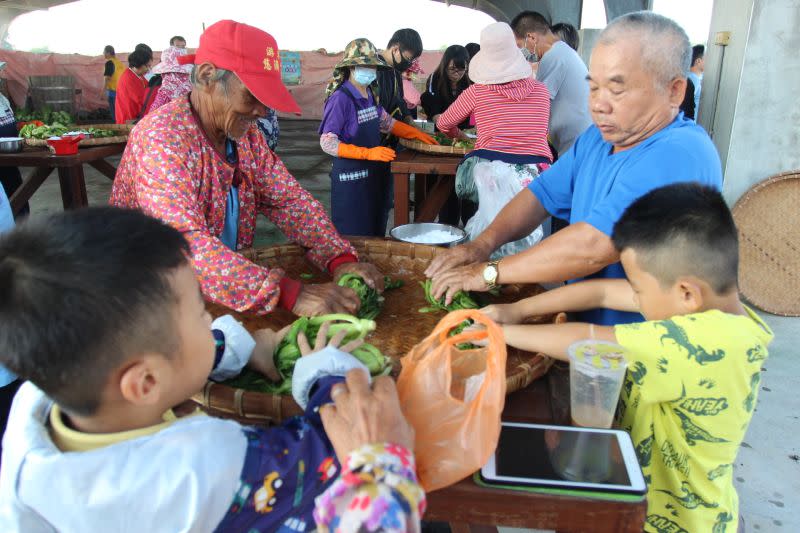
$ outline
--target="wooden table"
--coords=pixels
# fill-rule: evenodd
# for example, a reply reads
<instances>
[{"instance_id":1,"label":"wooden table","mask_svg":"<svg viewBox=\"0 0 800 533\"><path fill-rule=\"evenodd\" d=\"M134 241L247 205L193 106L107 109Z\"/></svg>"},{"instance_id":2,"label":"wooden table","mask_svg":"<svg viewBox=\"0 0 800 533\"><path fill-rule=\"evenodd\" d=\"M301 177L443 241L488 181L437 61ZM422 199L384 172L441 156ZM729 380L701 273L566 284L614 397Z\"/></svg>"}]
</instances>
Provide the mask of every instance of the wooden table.
<instances>
[{"instance_id":1,"label":"wooden table","mask_svg":"<svg viewBox=\"0 0 800 533\"><path fill-rule=\"evenodd\" d=\"M433 222L454 188L456 169L462 160L462 156L454 155L438 155L422 153L409 149L398 153L396 159L390 164L390 169L394 177L394 225L397 226L409 223L409 191L410 175L415 173L415 222ZM437 179L435 185L428 191L426 185L427 179Z\"/></svg>"},{"instance_id":2,"label":"wooden table","mask_svg":"<svg viewBox=\"0 0 800 533\"><path fill-rule=\"evenodd\" d=\"M106 157L122 153L125 149L126 143L112 144L80 148L77 154L57 156L45 148L26 148L23 152L10 154L0 154L0 166L36 167L9 199L14 214L16 215L52 172L56 168L59 178L64 209L73 209L88 206L83 164L88 164L110 179L114 179L116 168L105 160Z\"/></svg>"},{"instance_id":3,"label":"wooden table","mask_svg":"<svg viewBox=\"0 0 800 533\"><path fill-rule=\"evenodd\" d=\"M560 533L598 532L621 533L642 532L646 511L646 501L636 502L603 501L479 487L469 478L453 486L427 494L428 507L424 520L449 522L454 533L482 533L495 532L498 525L512 527L554 530ZM527 388L511 394L507 398L502 420L515 422L569 424L569 380L567 367L556 365L545 378L537 380Z\"/></svg>"}]
</instances>

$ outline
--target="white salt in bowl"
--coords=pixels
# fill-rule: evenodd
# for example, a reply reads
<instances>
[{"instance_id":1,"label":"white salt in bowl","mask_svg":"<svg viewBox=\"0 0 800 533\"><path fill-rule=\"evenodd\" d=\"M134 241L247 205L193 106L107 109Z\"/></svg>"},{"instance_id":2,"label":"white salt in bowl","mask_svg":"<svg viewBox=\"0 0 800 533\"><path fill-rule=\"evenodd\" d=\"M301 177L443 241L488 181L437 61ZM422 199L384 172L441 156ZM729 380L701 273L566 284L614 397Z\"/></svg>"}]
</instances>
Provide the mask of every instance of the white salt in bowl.
<instances>
[{"instance_id":1,"label":"white salt in bowl","mask_svg":"<svg viewBox=\"0 0 800 533\"><path fill-rule=\"evenodd\" d=\"M390 232L391 237L397 240L410 243L447 247L452 247L462 243L467 240L467 235L465 231L452 225L435 223L411 223L393 228Z\"/></svg>"}]
</instances>

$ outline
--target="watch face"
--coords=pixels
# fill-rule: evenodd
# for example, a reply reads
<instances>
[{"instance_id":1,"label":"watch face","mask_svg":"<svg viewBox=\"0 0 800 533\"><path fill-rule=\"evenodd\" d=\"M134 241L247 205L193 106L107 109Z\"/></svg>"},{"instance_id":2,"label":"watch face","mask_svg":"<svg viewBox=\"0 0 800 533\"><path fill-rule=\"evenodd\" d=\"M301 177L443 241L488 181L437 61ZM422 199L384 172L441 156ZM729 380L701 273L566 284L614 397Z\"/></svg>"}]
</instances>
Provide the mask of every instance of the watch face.
<instances>
[{"instance_id":1,"label":"watch face","mask_svg":"<svg viewBox=\"0 0 800 533\"><path fill-rule=\"evenodd\" d=\"M492 285L496 280L498 272L496 266L492 265L488 265L483 272L483 277L486 282Z\"/></svg>"}]
</instances>

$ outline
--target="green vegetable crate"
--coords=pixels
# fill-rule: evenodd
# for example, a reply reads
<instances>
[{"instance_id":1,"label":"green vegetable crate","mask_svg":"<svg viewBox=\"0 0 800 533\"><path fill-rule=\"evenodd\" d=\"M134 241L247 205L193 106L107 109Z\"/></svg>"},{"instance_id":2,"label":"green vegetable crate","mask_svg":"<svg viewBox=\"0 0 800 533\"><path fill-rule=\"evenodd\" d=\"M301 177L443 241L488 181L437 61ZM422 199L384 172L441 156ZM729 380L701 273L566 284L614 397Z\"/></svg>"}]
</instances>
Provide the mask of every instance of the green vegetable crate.
<instances>
[{"instance_id":1,"label":"green vegetable crate","mask_svg":"<svg viewBox=\"0 0 800 533\"><path fill-rule=\"evenodd\" d=\"M372 318L359 318L359 325L375 320L376 329L366 332L364 340L386 358L386 362L374 354L363 356L378 370L378 365L385 364L384 370L396 377L400 369L400 359L413 347L429 335L447 311L435 309L421 314L419 309L432 306L419 282L425 283L424 271L441 248L380 239L350 238L361 261L370 262L394 281L403 281L402 286L383 292L384 302L374 302L369 315L377 310L378 314ZM193 399L213 415L237 419L242 422L261 424L277 423L302 412L286 388L272 392L257 392L224 384L210 382ZM306 250L296 245L280 245L266 248L242 251L244 255L258 264L281 268L292 278L311 284L331 282L330 275L321 272L305 259ZM509 348L506 368L507 392L512 392L526 386L549 370L552 361L541 354L534 354ZM208 309L214 317L231 313L251 331L267 327L277 330L297 321L297 317L282 308L261 316L232 312L218 305L209 304ZM499 295L482 295L488 302L505 303L543 292L541 287L534 285L522 287L509 286ZM281 361L287 361L300 356L290 348L279 359L279 370L286 373L291 364L280 368ZM535 317L532 323L548 323L554 321L555 316ZM354 280L350 278L342 281L349 286ZM238 386L252 385L244 383Z\"/></svg>"}]
</instances>

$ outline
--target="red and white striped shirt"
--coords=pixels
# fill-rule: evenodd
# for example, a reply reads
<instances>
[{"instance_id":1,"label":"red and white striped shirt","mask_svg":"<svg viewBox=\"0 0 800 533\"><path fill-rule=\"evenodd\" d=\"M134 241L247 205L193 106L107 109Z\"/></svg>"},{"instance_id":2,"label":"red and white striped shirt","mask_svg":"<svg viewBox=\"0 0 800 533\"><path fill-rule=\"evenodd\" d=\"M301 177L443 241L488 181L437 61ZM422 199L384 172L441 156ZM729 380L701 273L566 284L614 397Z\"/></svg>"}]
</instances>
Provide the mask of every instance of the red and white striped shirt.
<instances>
[{"instance_id":1,"label":"red and white striped shirt","mask_svg":"<svg viewBox=\"0 0 800 533\"><path fill-rule=\"evenodd\" d=\"M550 109L550 96L544 83L528 78L503 84L491 85L475 84L466 89L446 111L440 115L437 124L438 129L449 136L455 136L458 131L457 125L474 112L477 128L477 136L476 149L484 149L520 155L536 155L546 157L552 160L552 154L547 142L547 138Z\"/></svg>"}]
</instances>

